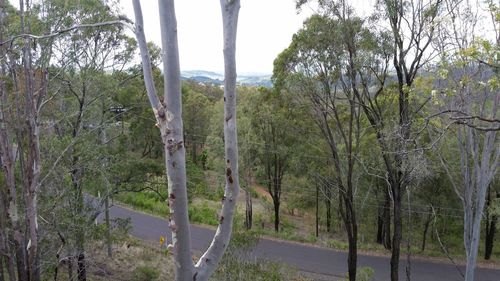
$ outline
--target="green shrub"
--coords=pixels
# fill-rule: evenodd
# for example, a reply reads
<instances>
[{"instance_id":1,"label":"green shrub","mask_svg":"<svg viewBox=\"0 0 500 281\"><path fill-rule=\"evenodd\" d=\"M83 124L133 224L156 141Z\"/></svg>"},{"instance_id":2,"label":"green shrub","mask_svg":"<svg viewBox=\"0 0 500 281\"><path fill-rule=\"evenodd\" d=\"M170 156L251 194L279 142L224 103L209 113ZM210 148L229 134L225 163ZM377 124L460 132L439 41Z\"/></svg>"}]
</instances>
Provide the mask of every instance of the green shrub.
<instances>
[{"instance_id":1,"label":"green shrub","mask_svg":"<svg viewBox=\"0 0 500 281\"><path fill-rule=\"evenodd\" d=\"M230 243L227 250L216 271L210 280L216 281L220 280L235 281L278 281L299 280L297 272L280 263L251 259L249 253L251 249L258 241L258 234L254 231L245 231L243 230L234 232ZM302 278L301 280L306 280Z\"/></svg>"},{"instance_id":2,"label":"green shrub","mask_svg":"<svg viewBox=\"0 0 500 281\"><path fill-rule=\"evenodd\" d=\"M156 269L146 266L139 266L133 271L133 275L132 280L135 281L148 281L157 280L160 274L159 273Z\"/></svg>"},{"instance_id":3,"label":"green shrub","mask_svg":"<svg viewBox=\"0 0 500 281\"><path fill-rule=\"evenodd\" d=\"M188 213L189 215L190 222L195 223L210 225L214 225L212 226L218 225L219 222L217 218L217 210L214 209L208 206L207 202L203 202L200 206L193 205L189 205Z\"/></svg>"}]
</instances>

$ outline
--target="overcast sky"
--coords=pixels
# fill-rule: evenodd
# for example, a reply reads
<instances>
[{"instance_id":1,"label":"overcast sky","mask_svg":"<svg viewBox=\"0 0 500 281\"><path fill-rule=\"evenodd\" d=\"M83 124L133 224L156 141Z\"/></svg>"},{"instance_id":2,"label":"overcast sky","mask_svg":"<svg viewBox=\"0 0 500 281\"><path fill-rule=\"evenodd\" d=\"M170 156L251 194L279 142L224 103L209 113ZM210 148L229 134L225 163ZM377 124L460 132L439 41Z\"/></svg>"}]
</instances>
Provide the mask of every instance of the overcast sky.
<instances>
[{"instance_id":1,"label":"overcast sky","mask_svg":"<svg viewBox=\"0 0 500 281\"><path fill-rule=\"evenodd\" d=\"M293 34L301 27L304 20L313 13L312 8L304 8L301 14L297 14L294 0L242 0L239 18L237 40L237 63L238 73L272 73L273 63L276 56L289 45ZM207 70L223 72L222 38L222 22L219 0L179 0L175 1L178 30L178 34L181 70ZM143 0L141 3L144 16L146 37L147 41L152 41L161 46L158 12L158 3L154 0ZM134 19L133 10L130 0L121 0L123 11L129 18Z\"/></svg>"}]
</instances>

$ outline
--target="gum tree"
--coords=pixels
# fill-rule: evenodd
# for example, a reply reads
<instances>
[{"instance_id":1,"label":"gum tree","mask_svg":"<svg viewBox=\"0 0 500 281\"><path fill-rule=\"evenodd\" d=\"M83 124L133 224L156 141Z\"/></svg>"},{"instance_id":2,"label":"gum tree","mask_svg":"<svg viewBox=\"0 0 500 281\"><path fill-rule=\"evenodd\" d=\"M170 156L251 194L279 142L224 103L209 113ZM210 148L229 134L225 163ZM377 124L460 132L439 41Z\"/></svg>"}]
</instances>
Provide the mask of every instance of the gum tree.
<instances>
[{"instance_id":1,"label":"gum tree","mask_svg":"<svg viewBox=\"0 0 500 281\"><path fill-rule=\"evenodd\" d=\"M224 137L226 166L225 170L226 180L225 192L222 201L222 208L219 218L219 224L211 245L195 265L192 260L187 202L185 154L185 146L183 137L182 108L176 18L173 0L158 0L161 29L165 91L162 99L158 98L152 77L151 64L143 28L143 18L139 0L133 0L136 21L135 26L135 31L141 55L145 84L152 109L154 113L164 146L170 210L170 228L172 232L172 247L175 272L175 280L208 280L209 276L214 272L229 242L232 229L232 222L236 201L239 191L238 166L238 153L236 123L236 66L235 57L237 24L240 5L240 0L220 0L223 22L224 57L225 67L224 96Z\"/></svg>"}]
</instances>

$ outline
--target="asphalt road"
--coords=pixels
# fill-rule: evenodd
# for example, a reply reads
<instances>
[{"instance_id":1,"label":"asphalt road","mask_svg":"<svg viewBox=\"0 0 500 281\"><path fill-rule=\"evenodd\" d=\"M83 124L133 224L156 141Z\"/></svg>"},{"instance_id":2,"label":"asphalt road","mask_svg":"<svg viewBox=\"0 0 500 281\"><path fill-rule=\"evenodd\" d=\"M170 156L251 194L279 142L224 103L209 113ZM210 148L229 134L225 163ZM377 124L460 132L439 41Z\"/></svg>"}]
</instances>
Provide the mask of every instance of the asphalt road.
<instances>
[{"instance_id":1,"label":"asphalt road","mask_svg":"<svg viewBox=\"0 0 500 281\"><path fill-rule=\"evenodd\" d=\"M347 272L347 253L330 249L315 247L291 242L279 241L268 239L261 239L252 252L256 257L285 263L302 271L315 273L327 276L327 280L337 280ZM160 235L166 236L171 239L167 221L163 219L116 206L110 209L111 217L131 218L133 228L131 234L140 239L158 243ZM413 259L411 263L411 281L458 281L464 280L454 265L423 260ZM369 266L375 270L374 281L385 281L390 280L390 263L388 257L383 257L363 255L358 255L358 266ZM203 227L191 225L192 246L195 251L204 251L210 244L214 231ZM477 268L475 281L500 281L500 269ZM406 261L400 261L400 280L406 280L405 273ZM464 267L460 268L464 273Z\"/></svg>"}]
</instances>

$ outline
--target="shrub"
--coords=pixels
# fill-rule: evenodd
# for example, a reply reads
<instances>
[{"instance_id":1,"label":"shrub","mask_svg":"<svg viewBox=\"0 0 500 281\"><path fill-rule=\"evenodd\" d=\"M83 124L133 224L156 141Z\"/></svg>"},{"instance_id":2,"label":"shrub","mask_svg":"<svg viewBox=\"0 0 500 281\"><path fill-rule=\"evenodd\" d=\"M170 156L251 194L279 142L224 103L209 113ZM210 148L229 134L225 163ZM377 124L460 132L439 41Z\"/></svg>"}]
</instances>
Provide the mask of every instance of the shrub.
<instances>
[{"instance_id":1,"label":"shrub","mask_svg":"<svg viewBox=\"0 0 500 281\"><path fill-rule=\"evenodd\" d=\"M132 280L135 281L150 281L158 279L159 275L160 275L158 271L153 268L146 266L139 266L133 271L133 275Z\"/></svg>"}]
</instances>

